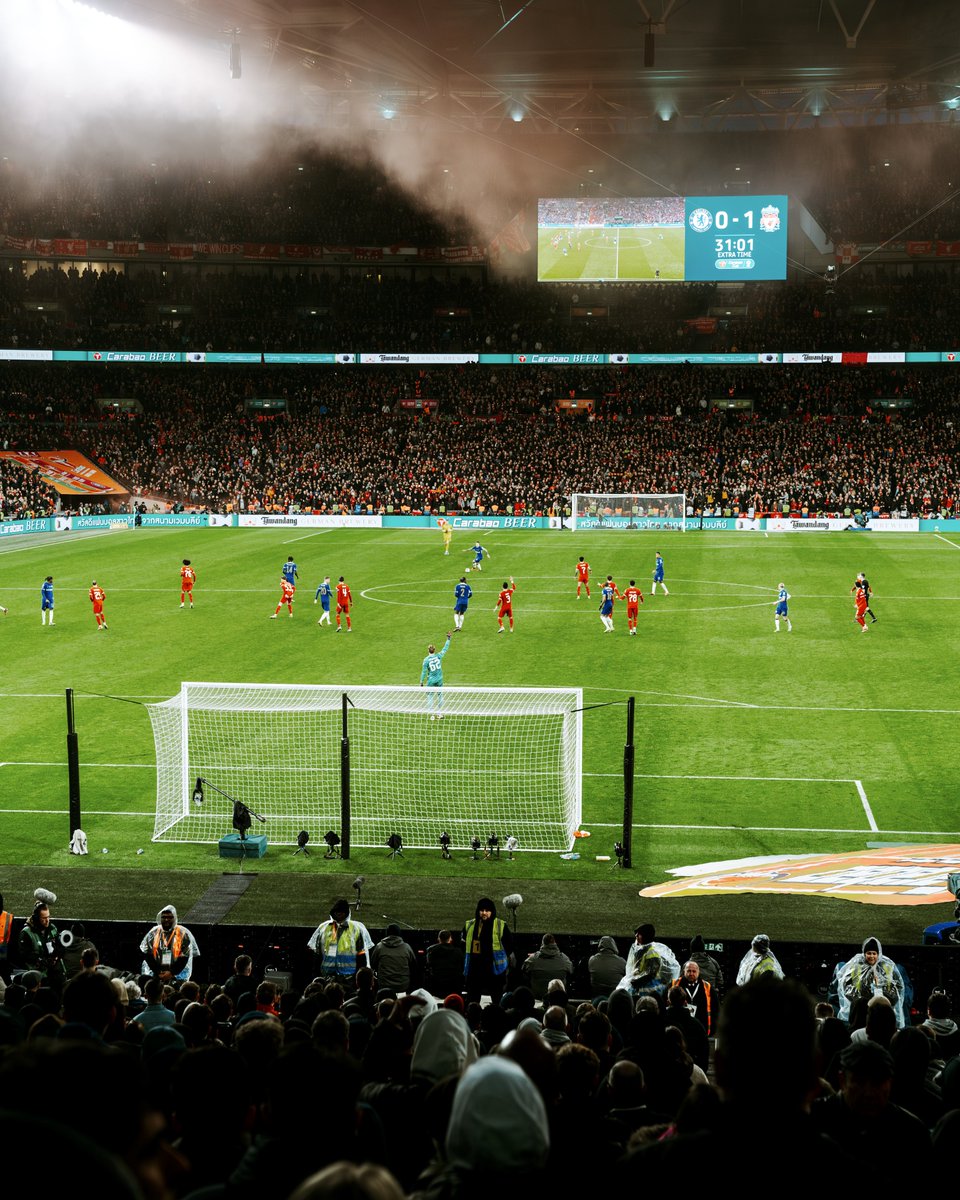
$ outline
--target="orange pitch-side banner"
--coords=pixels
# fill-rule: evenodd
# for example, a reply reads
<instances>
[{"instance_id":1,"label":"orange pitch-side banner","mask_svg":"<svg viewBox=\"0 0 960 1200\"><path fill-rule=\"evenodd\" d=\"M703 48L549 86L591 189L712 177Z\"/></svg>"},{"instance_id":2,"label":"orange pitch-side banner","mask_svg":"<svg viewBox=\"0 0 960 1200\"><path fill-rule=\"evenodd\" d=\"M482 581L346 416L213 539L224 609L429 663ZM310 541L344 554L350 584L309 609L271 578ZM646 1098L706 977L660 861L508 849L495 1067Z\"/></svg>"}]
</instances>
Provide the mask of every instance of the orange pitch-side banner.
<instances>
[{"instance_id":1,"label":"orange pitch-side banner","mask_svg":"<svg viewBox=\"0 0 960 1200\"><path fill-rule=\"evenodd\" d=\"M120 495L128 493L128 489L119 484L77 450L57 450L53 451L0 451L0 458L20 463L26 468L38 472L43 480L62 494L103 495Z\"/></svg>"}]
</instances>

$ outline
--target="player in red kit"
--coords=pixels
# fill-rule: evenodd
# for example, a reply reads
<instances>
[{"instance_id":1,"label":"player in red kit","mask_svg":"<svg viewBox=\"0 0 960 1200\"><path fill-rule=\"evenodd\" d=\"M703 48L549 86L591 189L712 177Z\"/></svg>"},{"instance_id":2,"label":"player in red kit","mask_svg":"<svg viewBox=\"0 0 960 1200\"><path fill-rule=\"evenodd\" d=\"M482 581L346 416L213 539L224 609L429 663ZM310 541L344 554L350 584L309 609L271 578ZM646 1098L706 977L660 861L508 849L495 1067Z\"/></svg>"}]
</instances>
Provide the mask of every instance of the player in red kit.
<instances>
[{"instance_id":1,"label":"player in red kit","mask_svg":"<svg viewBox=\"0 0 960 1200\"><path fill-rule=\"evenodd\" d=\"M637 629L638 605L644 603L644 595L634 580L630 580L630 584L624 593L629 635L636 635Z\"/></svg>"},{"instance_id":2,"label":"player in red kit","mask_svg":"<svg viewBox=\"0 0 960 1200\"><path fill-rule=\"evenodd\" d=\"M190 609L194 608L193 595L193 589L196 578L196 573L191 564L191 560L183 559L180 573L181 577L181 592L180 609L184 608L186 599L189 598Z\"/></svg>"},{"instance_id":3,"label":"player in red kit","mask_svg":"<svg viewBox=\"0 0 960 1200\"><path fill-rule=\"evenodd\" d=\"M349 586L344 582L344 577L340 575L336 588L336 626L337 632L341 632L341 614L345 615L348 632L352 631L350 612L352 597Z\"/></svg>"},{"instance_id":4,"label":"player in red kit","mask_svg":"<svg viewBox=\"0 0 960 1200\"><path fill-rule=\"evenodd\" d=\"M89 597L93 605L93 610L98 629L108 629L103 608L105 594L104 590L98 585L96 581L93 581L89 590Z\"/></svg>"},{"instance_id":5,"label":"player in red kit","mask_svg":"<svg viewBox=\"0 0 960 1200\"><path fill-rule=\"evenodd\" d=\"M286 604L291 619L293 615L292 605L296 588L294 584L285 578L281 580L282 595L274 613L270 615L270 619L276 619L282 607Z\"/></svg>"},{"instance_id":6,"label":"player in red kit","mask_svg":"<svg viewBox=\"0 0 960 1200\"><path fill-rule=\"evenodd\" d=\"M860 626L862 632L867 632L867 625L864 618L868 607L868 597L866 591L863 587L856 588L855 601L856 606L855 613L855 620Z\"/></svg>"},{"instance_id":7,"label":"player in red kit","mask_svg":"<svg viewBox=\"0 0 960 1200\"><path fill-rule=\"evenodd\" d=\"M494 609L498 611L499 634L504 632L503 619L508 617L510 632L514 632L514 624L512 608L512 597L516 587L513 577L510 577L509 583L505 580Z\"/></svg>"},{"instance_id":8,"label":"player in red kit","mask_svg":"<svg viewBox=\"0 0 960 1200\"><path fill-rule=\"evenodd\" d=\"M586 561L584 556L580 556L576 566L577 596L579 600L581 593L581 586L585 587L587 599L591 596L589 582L590 565Z\"/></svg>"}]
</instances>

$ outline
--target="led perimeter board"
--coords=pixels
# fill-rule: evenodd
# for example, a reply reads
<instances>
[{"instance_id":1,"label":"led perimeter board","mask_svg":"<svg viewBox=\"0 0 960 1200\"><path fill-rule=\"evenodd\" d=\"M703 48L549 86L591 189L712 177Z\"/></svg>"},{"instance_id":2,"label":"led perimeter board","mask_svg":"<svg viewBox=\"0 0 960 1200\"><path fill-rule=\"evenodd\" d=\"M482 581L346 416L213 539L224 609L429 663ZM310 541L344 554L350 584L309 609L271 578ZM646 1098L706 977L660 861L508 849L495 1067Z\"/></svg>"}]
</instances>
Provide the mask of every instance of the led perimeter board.
<instances>
[{"instance_id":1,"label":"led perimeter board","mask_svg":"<svg viewBox=\"0 0 960 1200\"><path fill-rule=\"evenodd\" d=\"M786 279L788 197L780 195L730 196L719 197L672 197L604 199L541 199L538 203L538 277L540 281L626 282L649 281L773 280Z\"/></svg>"}]
</instances>

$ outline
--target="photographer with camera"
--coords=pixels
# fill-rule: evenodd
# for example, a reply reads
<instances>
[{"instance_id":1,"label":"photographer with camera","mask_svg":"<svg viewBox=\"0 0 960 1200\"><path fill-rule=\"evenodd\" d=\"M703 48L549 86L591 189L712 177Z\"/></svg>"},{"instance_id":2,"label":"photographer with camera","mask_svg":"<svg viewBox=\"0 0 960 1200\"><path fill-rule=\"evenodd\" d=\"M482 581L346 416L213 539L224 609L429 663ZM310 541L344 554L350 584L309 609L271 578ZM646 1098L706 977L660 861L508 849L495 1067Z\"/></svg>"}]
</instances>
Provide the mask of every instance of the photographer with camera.
<instances>
[{"instance_id":1,"label":"photographer with camera","mask_svg":"<svg viewBox=\"0 0 960 1200\"><path fill-rule=\"evenodd\" d=\"M63 960L63 952L57 928L51 921L49 907L46 901L39 899L20 933L18 945L20 960L25 969L40 973L43 986L48 986L58 994L62 991L66 978L66 972Z\"/></svg>"}]
</instances>

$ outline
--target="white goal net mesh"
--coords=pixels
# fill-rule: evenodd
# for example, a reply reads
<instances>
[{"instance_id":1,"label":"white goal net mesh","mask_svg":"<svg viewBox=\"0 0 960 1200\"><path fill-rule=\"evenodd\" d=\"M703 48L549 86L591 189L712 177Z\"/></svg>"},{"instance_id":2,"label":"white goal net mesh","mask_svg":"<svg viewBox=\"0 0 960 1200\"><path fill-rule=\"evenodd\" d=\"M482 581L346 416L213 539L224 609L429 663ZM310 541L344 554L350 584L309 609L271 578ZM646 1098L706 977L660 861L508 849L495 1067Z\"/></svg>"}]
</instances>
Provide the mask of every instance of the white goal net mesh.
<instances>
[{"instance_id":1,"label":"white goal net mesh","mask_svg":"<svg viewBox=\"0 0 960 1200\"><path fill-rule=\"evenodd\" d=\"M351 845L383 847L394 832L410 847L436 847L441 831L448 832L455 847L468 846L472 838L516 837L524 850L565 851L581 821L582 693L577 689L501 689L319 686L184 683L179 694L166 702L148 705L157 753L157 799L153 841L216 842L231 829L232 808L226 798L207 788L202 806L191 801L198 776L267 819L253 828L275 844L295 844L301 829L319 844L326 830L340 831L342 696L347 693L350 755Z\"/></svg>"},{"instance_id":2,"label":"white goal net mesh","mask_svg":"<svg viewBox=\"0 0 960 1200\"><path fill-rule=\"evenodd\" d=\"M686 526L686 497L684 493L672 494L574 494L571 499L570 527L574 530L648 530L652 529L671 530L684 530Z\"/></svg>"}]
</instances>

